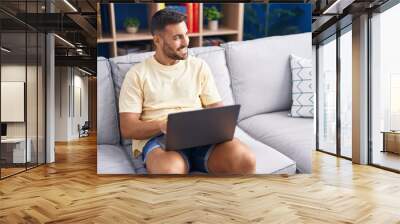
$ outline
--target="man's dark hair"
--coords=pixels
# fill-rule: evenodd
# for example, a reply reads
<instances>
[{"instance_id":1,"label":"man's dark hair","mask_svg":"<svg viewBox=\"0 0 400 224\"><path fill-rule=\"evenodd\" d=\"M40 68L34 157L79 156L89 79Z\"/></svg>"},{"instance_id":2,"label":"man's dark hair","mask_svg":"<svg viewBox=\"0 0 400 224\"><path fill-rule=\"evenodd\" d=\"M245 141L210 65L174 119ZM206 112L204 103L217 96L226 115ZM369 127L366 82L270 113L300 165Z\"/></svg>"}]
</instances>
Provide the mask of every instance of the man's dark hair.
<instances>
[{"instance_id":1,"label":"man's dark hair","mask_svg":"<svg viewBox=\"0 0 400 224\"><path fill-rule=\"evenodd\" d=\"M153 16L151 22L151 31L152 35L160 31L163 31L166 26L172 24L176 24L186 20L186 15L174 10L165 8L156 12Z\"/></svg>"}]
</instances>

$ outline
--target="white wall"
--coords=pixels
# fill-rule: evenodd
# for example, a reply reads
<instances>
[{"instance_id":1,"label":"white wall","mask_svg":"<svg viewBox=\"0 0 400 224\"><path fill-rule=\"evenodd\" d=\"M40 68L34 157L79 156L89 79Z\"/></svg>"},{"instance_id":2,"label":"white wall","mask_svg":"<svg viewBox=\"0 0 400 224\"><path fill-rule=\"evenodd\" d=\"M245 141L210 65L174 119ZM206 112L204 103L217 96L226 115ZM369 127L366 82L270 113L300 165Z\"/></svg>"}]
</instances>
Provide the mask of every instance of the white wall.
<instances>
[{"instance_id":1,"label":"white wall","mask_svg":"<svg viewBox=\"0 0 400 224\"><path fill-rule=\"evenodd\" d=\"M18 81L25 82L26 69L25 65L21 65L15 64L16 65L9 64L7 65L2 65L1 68L1 80L4 81ZM7 123L7 136L10 137L25 137L25 122L9 122L11 123ZM28 71L32 69L33 68L28 66ZM7 110L7 108L1 108L1 110Z\"/></svg>"},{"instance_id":2,"label":"white wall","mask_svg":"<svg viewBox=\"0 0 400 224\"><path fill-rule=\"evenodd\" d=\"M78 128L78 124L83 125L88 119L88 78L84 76L79 70L69 67L56 67L56 75L55 112L56 128L55 141L67 141L79 138Z\"/></svg>"},{"instance_id":3,"label":"white wall","mask_svg":"<svg viewBox=\"0 0 400 224\"><path fill-rule=\"evenodd\" d=\"M87 76L84 76L84 73L80 72L81 71L75 70L75 74L76 74L76 71L78 71L78 73L79 75L75 75L75 86L80 88L81 91L81 97L80 97L81 104L81 114L76 110L75 117L76 117L74 126L77 127L78 123L82 126L85 123L85 121L88 121L88 77ZM75 128L76 135L78 137L78 135L77 128Z\"/></svg>"},{"instance_id":4,"label":"white wall","mask_svg":"<svg viewBox=\"0 0 400 224\"><path fill-rule=\"evenodd\" d=\"M68 127L69 129L68 120L69 115L68 111L69 107L69 101L68 103L69 98L68 94L69 90L68 91L70 80L69 71L69 67L56 67L55 70L55 141L67 141L69 137L68 136Z\"/></svg>"},{"instance_id":5,"label":"white wall","mask_svg":"<svg viewBox=\"0 0 400 224\"><path fill-rule=\"evenodd\" d=\"M19 64L2 64L1 69L2 82L5 81L12 81L24 82L26 85L26 107L23 105L20 112L25 113L26 111L27 118L25 121L19 122L7 122L7 137L12 138L24 138L25 134L29 140L31 149L32 161L36 162L36 158L39 159L38 163L44 163L44 159L45 141L44 137L45 133L45 127L44 102L45 98L44 81L44 75L42 71L42 67L38 67L29 65L27 66ZM9 107L2 107L1 110L13 113L13 111L6 111L13 109ZM7 95L2 95L2 98L7 97ZM40 155L37 157L37 153ZM21 93L23 94L23 89Z\"/></svg>"},{"instance_id":6,"label":"white wall","mask_svg":"<svg viewBox=\"0 0 400 224\"><path fill-rule=\"evenodd\" d=\"M37 80L32 78L32 73L36 78L36 66L29 66L25 67L25 65L6 64L1 66L1 81L11 81L26 82L25 78L26 74L26 68L28 73L27 99L27 106L28 138L31 132L36 134L36 124L37 118L36 109L37 105L36 84ZM7 129L7 133L8 137L25 137L25 122L8 122ZM9 108L1 108L1 110L6 110Z\"/></svg>"}]
</instances>

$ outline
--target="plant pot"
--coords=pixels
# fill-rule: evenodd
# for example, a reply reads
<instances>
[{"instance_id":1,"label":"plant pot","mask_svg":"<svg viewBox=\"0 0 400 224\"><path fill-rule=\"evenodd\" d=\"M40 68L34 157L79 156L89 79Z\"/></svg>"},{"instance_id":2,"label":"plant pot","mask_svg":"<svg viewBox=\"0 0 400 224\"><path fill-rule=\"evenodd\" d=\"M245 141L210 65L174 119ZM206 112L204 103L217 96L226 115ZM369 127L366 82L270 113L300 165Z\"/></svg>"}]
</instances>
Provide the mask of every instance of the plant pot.
<instances>
[{"instance_id":1,"label":"plant pot","mask_svg":"<svg viewBox=\"0 0 400 224\"><path fill-rule=\"evenodd\" d=\"M208 29L212 31L214 31L218 30L218 20L211 20L213 21L208 21Z\"/></svg>"},{"instance_id":2,"label":"plant pot","mask_svg":"<svg viewBox=\"0 0 400 224\"><path fill-rule=\"evenodd\" d=\"M126 27L126 31L129 33L137 33L138 31L138 27L135 27L131 26L133 27Z\"/></svg>"}]
</instances>

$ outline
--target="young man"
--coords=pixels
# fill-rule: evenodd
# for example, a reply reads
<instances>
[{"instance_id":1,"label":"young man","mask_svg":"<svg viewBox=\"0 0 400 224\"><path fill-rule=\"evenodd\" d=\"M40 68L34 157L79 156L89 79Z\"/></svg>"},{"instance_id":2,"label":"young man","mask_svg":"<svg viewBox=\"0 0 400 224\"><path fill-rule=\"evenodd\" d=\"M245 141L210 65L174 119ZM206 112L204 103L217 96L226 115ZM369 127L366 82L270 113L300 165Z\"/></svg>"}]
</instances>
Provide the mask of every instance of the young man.
<instances>
[{"instance_id":1,"label":"young man","mask_svg":"<svg viewBox=\"0 0 400 224\"><path fill-rule=\"evenodd\" d=\"M188 55L189 37L185 22L186 16L178 12L166 9L155 12L151 22L151 31L156 49L155 55L148 58L143 62L132 67L128 72L121 88L119 104L121 135L125 138L134 139L132 145L134 152L141 152L147 169L150 174L185 174L192 171L208 172L214 174L250 174L255 172L255 158L252 152L236 138L230 141L214 145L210 145L175 151L167 151L162 149L158 143L158 139L166 132L166 120L169 113L205 108L223 106L208 65L202 60Z\"/></svg>"}]
</instances>

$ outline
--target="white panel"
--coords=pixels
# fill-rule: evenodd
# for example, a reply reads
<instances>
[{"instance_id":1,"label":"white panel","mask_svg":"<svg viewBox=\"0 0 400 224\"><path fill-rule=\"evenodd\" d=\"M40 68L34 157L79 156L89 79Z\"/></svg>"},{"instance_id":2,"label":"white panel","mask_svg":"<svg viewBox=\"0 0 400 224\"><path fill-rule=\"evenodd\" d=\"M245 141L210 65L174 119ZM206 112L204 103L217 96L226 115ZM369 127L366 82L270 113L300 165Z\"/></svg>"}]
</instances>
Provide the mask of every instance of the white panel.
<instances>
[{"instance_id":1,"label":"white panel","mask_svg":"<svg viewBox=\"0 0 400 224\"><path fill-rule=\"evenodd\" d=\"M1 122L24 122L24 82L1 82Z\"/></svg>"}]
</instances>

